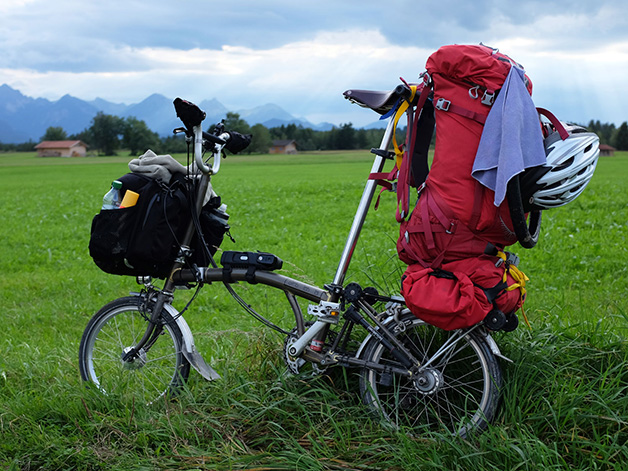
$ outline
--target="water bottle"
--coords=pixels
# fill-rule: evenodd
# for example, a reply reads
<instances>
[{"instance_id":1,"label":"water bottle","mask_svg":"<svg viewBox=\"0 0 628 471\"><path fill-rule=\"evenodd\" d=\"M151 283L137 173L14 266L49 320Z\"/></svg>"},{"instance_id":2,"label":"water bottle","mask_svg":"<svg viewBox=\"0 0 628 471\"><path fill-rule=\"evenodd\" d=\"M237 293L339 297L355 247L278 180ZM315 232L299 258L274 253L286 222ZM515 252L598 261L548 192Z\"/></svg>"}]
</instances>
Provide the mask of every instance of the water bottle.
<instances>
[{"instance_id":1,"label":"water bottle","mask_svg":"<svg viewBox=\"0 0 628 471\"><path fill-rule=\"evenodd\" d=\"M120 191L122 187L122 182L117 180L112 182L112 186L110 190L106 193L103 199L103 204L102 209L107 210L118 209L121 202L121 198Z\"/></svg>"}]
</instances>

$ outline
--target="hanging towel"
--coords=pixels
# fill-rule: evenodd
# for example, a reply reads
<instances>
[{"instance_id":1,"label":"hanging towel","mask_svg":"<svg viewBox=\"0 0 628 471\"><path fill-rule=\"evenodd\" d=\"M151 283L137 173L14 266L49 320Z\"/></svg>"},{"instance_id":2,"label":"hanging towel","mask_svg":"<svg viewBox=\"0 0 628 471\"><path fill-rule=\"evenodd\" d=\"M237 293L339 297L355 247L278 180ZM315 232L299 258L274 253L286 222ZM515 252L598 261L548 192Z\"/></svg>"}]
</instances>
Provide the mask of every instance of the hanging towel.
<instances>
[{"instance_id":1,"label":"hanging towel","mask_svg":"<svg viewBox=\"0 0 628 471\"><path fill-rule=\"evenodd\" d=\"M513 65L489 113L483 130L472 170L472 176L483 185L495 192L494 203L498 207L505 198L507 186L511 178L528 168L546 164L546 159L542 134L536 109L524 82L525 71Z\"/></svg>"}]
</instances>

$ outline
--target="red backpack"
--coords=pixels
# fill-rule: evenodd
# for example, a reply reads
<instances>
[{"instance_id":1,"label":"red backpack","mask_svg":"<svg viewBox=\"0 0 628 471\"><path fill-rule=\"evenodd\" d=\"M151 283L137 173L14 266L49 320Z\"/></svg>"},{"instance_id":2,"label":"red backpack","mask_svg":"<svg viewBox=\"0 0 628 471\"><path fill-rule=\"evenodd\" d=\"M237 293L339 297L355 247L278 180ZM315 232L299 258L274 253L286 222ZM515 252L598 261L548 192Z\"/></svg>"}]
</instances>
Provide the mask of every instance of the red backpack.
<instances>
[{"instance_id":1,"label":"red backpack","mask_svg":"<svg viewBox=\"0 0 628 471\"><path fill-rule=\"evenodd\" d=\"M433 162L417 205L409 219L401 223L401 232L397 247L401 260L409 264L415 263L438 267L440 263L483 254L488 243L501 248L517 242L507 204L496 207L493 203L494 193L471 177L472 168L486 119L497 94L508 74L514 62L506 56L486 46L453 46L442 47L428 58L426 67L429 87L424 86L421 96L433 88L433 103L436 129L436 142ZM410 182L410 178L400 172L399 185ZM401 212L408 211L403 206L408 200L403 197ZM527 88L530 93L533 86L528 79Z\"/></svg>"},{"instance_id":2,"label":"red backpack","mask_svg":"<svg viewBox=\"0 0 628 471\"><path fill-rule=\"evenodd\" d=\"M397 219L401 224L397 248L400 259L409 265L402 282L402 293L411 312L427 322L447 330L471 326L485 319L488 313L497 309L511 315L523 304L526 277L507 261L501 262L496 253L504 260L503 249L517 241L507 201L495 207L494 201L495 193L478 182L471 173L486 120L497 95L513 67L523 68L508 57L487 46L453 46L442 47L428 58L423 83L412 88L419 98L413 96L409 102L416 103L414 114L410 117L404 152L395 149L398 155ZM409 212L409 186L419 187L419 198L413 212ZM437 131L433 164L428 168L427 155L434 127ZM525 75L525 87L530 95L533 85ZM376 174L371 178L393 177L394 172L388 175ZM486 255L487 247L492 247L492 255Z\"/></svg>"}]
</instances>

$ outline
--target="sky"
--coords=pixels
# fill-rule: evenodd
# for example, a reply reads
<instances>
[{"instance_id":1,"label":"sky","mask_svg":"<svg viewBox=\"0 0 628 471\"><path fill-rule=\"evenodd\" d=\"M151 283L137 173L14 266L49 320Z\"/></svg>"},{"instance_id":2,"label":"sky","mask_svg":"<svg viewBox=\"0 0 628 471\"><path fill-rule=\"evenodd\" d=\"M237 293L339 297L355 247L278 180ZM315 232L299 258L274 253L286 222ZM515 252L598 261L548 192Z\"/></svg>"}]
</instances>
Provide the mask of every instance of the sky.
<instances>
[{"instance_id":1,"label":"sky","mask_svg":"<svg viewBox=\"0 0 628 471\"><path fill-rule=\"evenodd\" d=\"M377 119L373 112L348 103L341 94L348 89L389 90L400 84L399 76L410 82L416 81L430 54L441 46L451 44L489 44L523 65L534 86L533 98L536 106L548 108L561 119L586 124L592 119L619 124L628 120L628 4L625 0L491 0L445 0L433 1L377 0L227 0L149 0L1 0L0 9L0 84L6 84L31 97L56 100L67 94L86 100L101 98L117 103L135 104L154 93L198 102L215 98L231 110L246 109L269 103L277 104L296 117L314 122L349 123L360 127Z\"/></svg>"}]
</instances>

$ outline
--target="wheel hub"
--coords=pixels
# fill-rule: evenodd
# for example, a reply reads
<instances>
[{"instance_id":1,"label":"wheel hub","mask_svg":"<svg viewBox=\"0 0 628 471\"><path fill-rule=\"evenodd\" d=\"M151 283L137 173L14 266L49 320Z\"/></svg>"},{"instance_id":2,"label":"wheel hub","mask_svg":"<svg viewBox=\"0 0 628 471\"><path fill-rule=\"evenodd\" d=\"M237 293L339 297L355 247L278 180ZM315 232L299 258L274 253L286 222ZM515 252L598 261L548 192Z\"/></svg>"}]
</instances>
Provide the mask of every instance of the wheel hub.
<instances>
[{"instance_id":1,"label":"wheel hub","mask_svg":"<svg viewBox=\"0 0 628 471\"><path fill-rule=\"evenodd\" d=\"M414 386L417 391L424 395L433 395L441 389L444 383L442 373L438 370L429 367L428 369L421 371L414 380Z\"/></svg>"},{"instance_id":2,"label":"wheel hub","mask_svg":"<svg viewBox=\"0 0 628 471\"><path fill-rule=\"evenodd\" d=\"M123 367L128 370L137 370L142 368L147 362L147 356L145 350L141 349L134 358L128 361L122 361ZM127 347L123 350L122 359L127 353L133 349L133 347Z\"/></svg>"}]
</instances>

